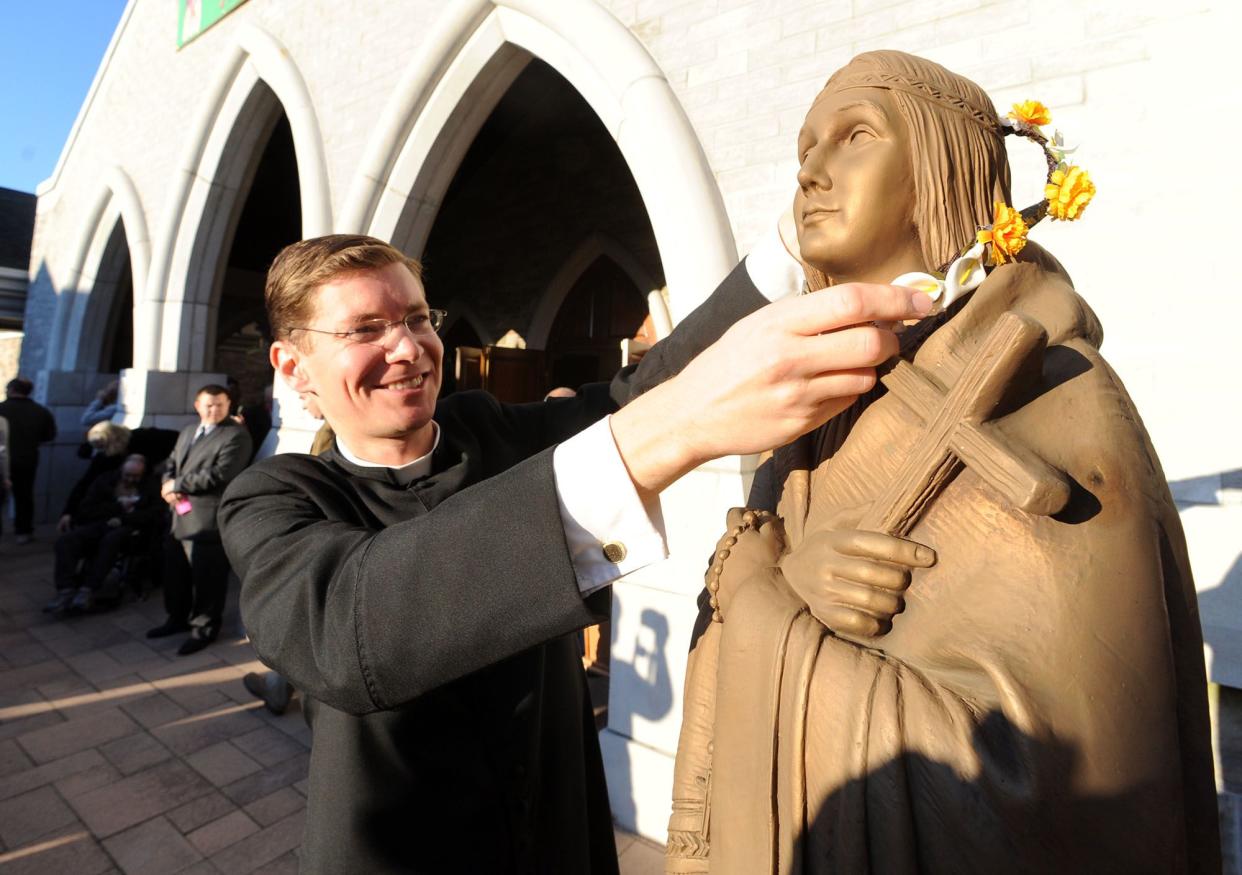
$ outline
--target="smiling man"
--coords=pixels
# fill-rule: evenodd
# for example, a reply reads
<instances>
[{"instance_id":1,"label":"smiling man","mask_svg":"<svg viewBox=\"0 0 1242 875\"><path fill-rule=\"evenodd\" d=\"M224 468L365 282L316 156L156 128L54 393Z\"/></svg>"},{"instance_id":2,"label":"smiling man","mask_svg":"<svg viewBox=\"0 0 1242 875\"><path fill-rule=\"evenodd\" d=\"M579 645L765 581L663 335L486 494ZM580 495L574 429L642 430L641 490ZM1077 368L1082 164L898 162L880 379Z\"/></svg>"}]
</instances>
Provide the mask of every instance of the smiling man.
<instances>
[{"instance_id":1,"label":"smiling man","mask_svg":"<svg viewBox=\"0 0 1242 875\"><path fill-rule=\"evenodd\" d=\"M428 307L418 263L373 237L337 235L295 243L280 254L269 273L265 298L274 334L271 363L292 389L313 399L336 434L335 446L320 456L281 455L256 464L233 483L220 509L225 545L243 579L242 610L251 639L261 658L306 693L314 741L302 868L311 872L616 872L616 857L598 742L572 633L607 616L609 582L666 554L657 498L659 491L705 460L775 447L823 422L874 383L874 366L896 350L896 338L871 323L926 314L930 300L890 286L844 286L824 295L763 304L789 291L786 283L752 279L750 271L787 277L798 272L773 233L764 255L736 268L709 301L614 383L582 386L575 398L506 406L482 392L460 392L437 404L444 348L436 333L444 314Z\"/></svg>"}]
</instances>

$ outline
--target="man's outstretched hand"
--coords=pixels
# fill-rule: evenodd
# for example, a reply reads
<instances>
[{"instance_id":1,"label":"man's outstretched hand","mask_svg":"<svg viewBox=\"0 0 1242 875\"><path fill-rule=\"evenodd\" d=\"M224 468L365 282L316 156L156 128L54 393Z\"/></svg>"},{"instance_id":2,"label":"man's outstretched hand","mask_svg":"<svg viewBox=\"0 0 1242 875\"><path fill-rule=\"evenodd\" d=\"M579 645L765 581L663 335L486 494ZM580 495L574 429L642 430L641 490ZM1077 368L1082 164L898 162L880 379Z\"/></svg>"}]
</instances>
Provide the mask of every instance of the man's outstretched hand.
<instances>
[{"instance_id":1,"label":"man's outstretched hand","mask_svg":"<svg viewBox=\"0 0 1242 875\"><path fill-rule=\"evenodd\" d=\"M875 367L898 352L896 334L875 324L920 318L930 312L931 300L924 294L890 285L851 283L770 304L736 323L717 341L689 363L680 374L634 400L611 418L612 432L622 458L639 490L657 493L700 464L726 455L762 452L783 445L826 422L875 385Z\"/></svg>"}]
</instances>

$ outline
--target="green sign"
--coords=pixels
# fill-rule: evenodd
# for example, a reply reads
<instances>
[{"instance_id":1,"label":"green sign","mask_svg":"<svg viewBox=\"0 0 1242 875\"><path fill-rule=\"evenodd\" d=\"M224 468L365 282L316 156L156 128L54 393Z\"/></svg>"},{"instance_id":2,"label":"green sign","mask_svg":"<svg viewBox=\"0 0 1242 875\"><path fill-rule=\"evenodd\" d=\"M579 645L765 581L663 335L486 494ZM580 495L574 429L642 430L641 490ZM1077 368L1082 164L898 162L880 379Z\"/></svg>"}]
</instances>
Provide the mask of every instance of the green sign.
<instances>
[{"instance_id":1,"label":"green sign","mask_svg":"<svg viewBox=\"0 0 1242 875\"><path fill-rule=\"evenodd\" d=\"M235 9L247 0L179 0L178 32L177 41L178 48L183 47Z\"/></svg>"}]
</instances>

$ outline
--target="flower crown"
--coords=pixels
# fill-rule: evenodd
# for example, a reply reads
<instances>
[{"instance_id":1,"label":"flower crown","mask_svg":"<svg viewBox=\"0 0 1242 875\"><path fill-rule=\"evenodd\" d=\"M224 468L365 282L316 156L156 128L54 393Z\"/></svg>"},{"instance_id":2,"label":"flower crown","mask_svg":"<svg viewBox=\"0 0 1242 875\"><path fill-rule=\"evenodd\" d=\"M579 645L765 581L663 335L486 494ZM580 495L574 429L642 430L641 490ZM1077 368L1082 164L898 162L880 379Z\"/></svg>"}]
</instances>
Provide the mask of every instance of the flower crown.
<instances>
[{"instance_id":1,"label":"flower crown","mask_svg":"<svg viewBox=\"0 0 1242 875\"><path fill-rule=\"evenodd\" d=\"M1043 200L1019 212L1005 203L995 202L994 223L977 232L977 242L991 246L991 264L1004 264L1007 258L1013 258L1024 247L1029 229L1049 214L1055 220L1071 221L1077 219L1094 196L1096 189L1087 172L1076 165L1067 164L1064 157L1075 150L1066 146L1061 131L1055 131L1050 141L1040 128L1051 123L1051 115L1046 106L1036 100L1015 104L1006 118L1001 120L1005 133L1027 138L1040 145L1046 156L1048 175Z\"/></svg>"},{"instance_id":2,"label":"flower crown","mask_svg":"<svg viewBox=\"0 0 1242 875\"><path fill-rule=\"evenodd\" d=\"M999 122L1005 135L1021 136L1040 145L1045 154L1048 170L1043 200L1020 211L1000 201L995 202L993 223L980 229L975 240L946 268L943 279L919 272L898 277L893 284L919 288L932 296L936 312L941 311L962 295L977 288L986 277L987 268L998 266L1015 257L1025 245L1030 228L1049 215L1055 220L1070 221L1078 219L1095 194L1096 188L1085 169L1066 163L1065 157L1075 150L1066 146L1061 131L1055 131L1050 140L1040 128L1051 123L1050 111L1039 101L1026 101L1012 106L1012 111Z\"/></svg>"}]
</instances>

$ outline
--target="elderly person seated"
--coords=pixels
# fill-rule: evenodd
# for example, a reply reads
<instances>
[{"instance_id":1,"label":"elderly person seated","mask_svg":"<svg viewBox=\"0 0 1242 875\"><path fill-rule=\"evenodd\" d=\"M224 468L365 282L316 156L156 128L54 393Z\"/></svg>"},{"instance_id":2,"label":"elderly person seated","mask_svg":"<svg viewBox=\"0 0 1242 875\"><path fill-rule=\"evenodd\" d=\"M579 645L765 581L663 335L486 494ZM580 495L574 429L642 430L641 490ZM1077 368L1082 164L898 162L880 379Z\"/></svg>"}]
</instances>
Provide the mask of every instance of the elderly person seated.
<instances>
[{"instance_id":1,"label":"elderly person seated","mask_svg":"<svg viewBox=\"0 0 1242 875\"><path fill-rule=\"evenodd\" d=\"M177 431L145 427L132 430L122 425L104 421L92 425L87 433L87 442L94 451L87 469L75 484L66 500L57 528L61 534L67 533L77 521L77 511L92 484L104 473L118 470L128 454L141 454L147 461L151 473L168 458L176 441Z\"/></svg>"},{"instance_id":2,"label":"elderly person seated","mask_svg":"<svg viewBox=\"0 0 1242 875\"><path fill-rule=\"evenodd\" d=\"M56 613L91 609L97 592L135 534L149 533L158 525L163 513L155 478L148 475L146 459L137 453L125 458L119 470L107 471L96 478L79 504L72 527L58 538L54 547L56 596L44 610ZM78 569L83 560L87 560L81 575Z\"/></svg>"}]
</instances>

